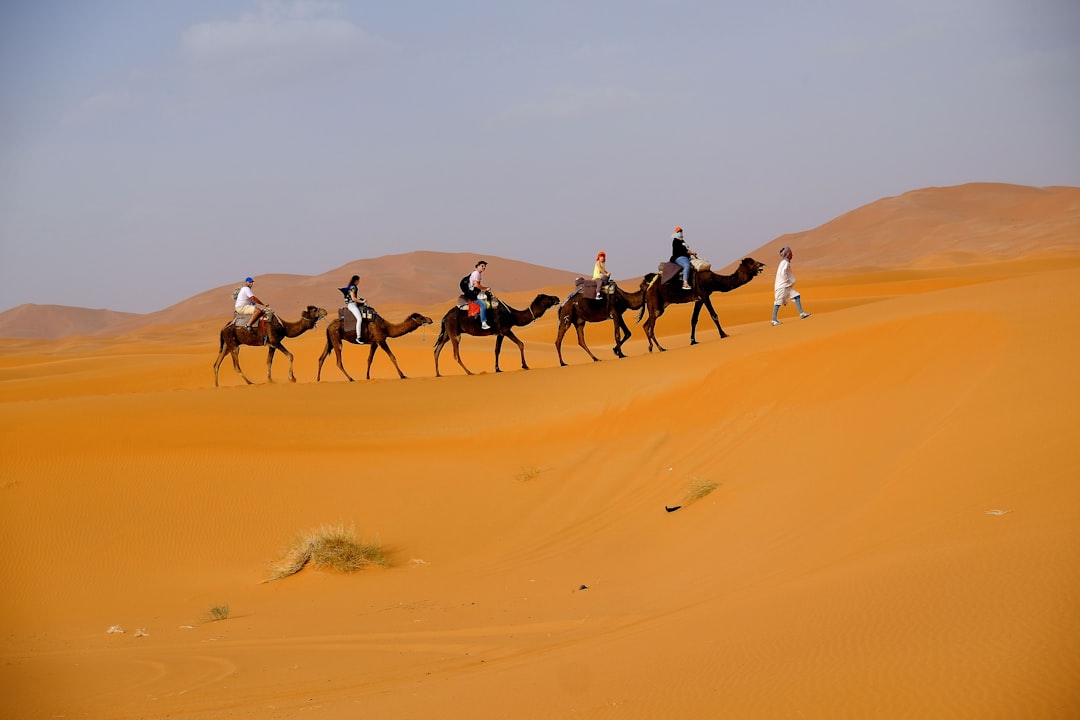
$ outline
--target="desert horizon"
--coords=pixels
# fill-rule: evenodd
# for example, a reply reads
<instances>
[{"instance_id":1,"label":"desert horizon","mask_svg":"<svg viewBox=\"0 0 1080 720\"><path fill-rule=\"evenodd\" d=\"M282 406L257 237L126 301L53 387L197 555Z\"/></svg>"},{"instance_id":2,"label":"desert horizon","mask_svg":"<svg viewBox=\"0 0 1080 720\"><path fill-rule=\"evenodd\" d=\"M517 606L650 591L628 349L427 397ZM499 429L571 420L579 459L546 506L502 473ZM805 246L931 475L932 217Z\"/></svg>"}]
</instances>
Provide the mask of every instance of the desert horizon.
<instances>
[{"instance_id":1,"label":"desert horizon","mask_svg":"<svg viewBox=\"0 0 1080 720\"><path fill-rule=\"evenodd\" d=\"M531 370L522 370L516 346L504 341L499 375L493 372L493 338L464 337L461 350L468 377L445 349L434 378L433 345L451 293L406 268L393 284L402 296L368 296L390 322L419 311L436 323L389 341L407 381L379 350L365 382L366 347L343 348L350 384L329 357L315 381L327 323L288 341L298 382L287 382L287 360L279 356L267 383L265 347L240 349L248 386L225 360L215 389L212 368L224 314L197 318L190 309L229 299L210 289L132 329L79 334L55 324L59 337L0 337L0 500L3 510L2 717L167 718L428 718L777 718L1073 718L1080 715L1075 597L1080 590L1080 454L1077 450L1080 324L1061 298L1080 278L1080 190L975 185L892 197L748 252L768 265L760 277L712 299L728 339L701 313L694 347L689 342L691 305L670 306L655 327L668 352L649 352L634 310L623 316L632 332L624 360L613 356L611 323L585 326L593 363L567 332L560 368L554 345L558 307L518 330ZM344 528L385 552L386 564L348 573L310 567L269 582L273 566L298 536L323 528ZM769 325L778 247L793 246L793 266L809 319L783 307L780 327ZM540 292L566 298L565 271L530 286L527 267L502 297L518 309ZM294 278L279 285L282 317L294 320L315 279Z\"/></svg>"}]
</instances>

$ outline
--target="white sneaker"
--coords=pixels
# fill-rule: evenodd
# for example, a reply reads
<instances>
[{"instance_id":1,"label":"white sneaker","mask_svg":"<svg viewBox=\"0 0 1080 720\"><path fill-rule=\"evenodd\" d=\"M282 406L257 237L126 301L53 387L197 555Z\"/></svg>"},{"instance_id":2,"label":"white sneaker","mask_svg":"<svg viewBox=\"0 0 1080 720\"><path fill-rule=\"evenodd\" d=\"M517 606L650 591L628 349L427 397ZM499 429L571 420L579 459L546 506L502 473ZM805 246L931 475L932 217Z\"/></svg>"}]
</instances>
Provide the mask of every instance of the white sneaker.
<instances>
[{"instance_id":1,"label":"white sneaker","mask_svg":"<svg viewBox=\"0 0 1080 720\"><path fill-rule=\"evenodd\" d=\"M491 328L489 324L487 323L482 323L481 328L484 330L490 330Z\"/></svg>"},{"instance_id":2,"label":"white sneaker","mask_svg":"<svg viewBox=\"0 0 1080 720\"><path fill-rule=\"evenodd\" d=\"M782 325L782 322L781 322L777 320L772 320L772 324L773 326L777 326Z\"/></svg>"},{"instance_id":3,"label":"white sneaker","mask_svg":"<svg viewBox=\"0 0 1080 720\"><path fill-rule=\"evenodd\" d=\"M810 317L810 313L805 313L805 312L800 314L800 319L805 319L809 317Z\"/></svg>"}]
</instances>

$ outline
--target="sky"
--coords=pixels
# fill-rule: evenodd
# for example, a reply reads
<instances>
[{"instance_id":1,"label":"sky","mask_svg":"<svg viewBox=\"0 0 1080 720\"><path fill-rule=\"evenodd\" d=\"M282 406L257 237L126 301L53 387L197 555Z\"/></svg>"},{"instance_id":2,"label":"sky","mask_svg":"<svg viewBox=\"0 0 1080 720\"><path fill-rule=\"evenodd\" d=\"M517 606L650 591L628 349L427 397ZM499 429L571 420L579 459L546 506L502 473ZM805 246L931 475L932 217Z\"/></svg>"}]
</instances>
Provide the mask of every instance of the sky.
<instances>
[{"instance_id":1,"label":"sky","mask_svg":"<svg viewBox=\"0 0 1080 720\"><path fill-rule=\"evenodd\" d=\"M57 0L0 3L0 312L27 302L148 313L209 289L264 273L319 274L357 260L424 249L494 255L586 274L602 248L615 278L639 277L670 255L670 234L680 224L692 249L721 267L783 234L809 230L869 202L925 187L978 182L1080 186L1080 3L1075 0L657 0L398 0L394 2L214 0Z\"/></svg>"}]
</instances>

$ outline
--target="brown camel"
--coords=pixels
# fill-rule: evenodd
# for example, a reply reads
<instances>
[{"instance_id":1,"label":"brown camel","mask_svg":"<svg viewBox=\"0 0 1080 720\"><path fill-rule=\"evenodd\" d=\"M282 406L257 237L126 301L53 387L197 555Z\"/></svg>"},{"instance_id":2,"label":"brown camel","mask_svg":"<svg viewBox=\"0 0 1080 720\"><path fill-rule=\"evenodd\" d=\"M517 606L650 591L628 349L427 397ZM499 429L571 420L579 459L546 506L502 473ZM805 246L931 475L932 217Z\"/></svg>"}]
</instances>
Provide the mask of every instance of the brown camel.
<instances>
[{"instance_id":1,"label":"brown camel","mask_svg":"<svg viewBox=\"0 0 1080 720\"><path fill-rule=\"evenodd\" d=\"M401 323L389 323L376 313L373 318L364 320L362 324L362 338L369 348L366 379L370 380L370 369L377 349L381 347L389 357L402 380L407 378L401 370L395 356L387 344L387 338L396 338L409 333L422 326L433 324L433 319L414 312ZM321 371L324 361L333 348L338 366L350 383L354 380L346 371L342 362L342 347L347 341L352 342L355 337L354 331L346 333L343 322L339 319L334 319L326 329L327 342L318 363L317 383L321 378Z\"/></svg>"},{"instance_id":2,"label":"brown camel","mask_svg":"<svg viewBox=\"0 0 1080 720\"><path fill-rule=\"evenodd\" d=\"M436 377L441 377L439 370L439 355L448 340L452 345L454 357L468 375L474 374L462 363L459 348L461 334L480 336L496 335L495 352L495 373L500 372L499 359L503 337L508 338L517 345L521 353L522 369L529 370L525 360L524 344L513 334L513 328L526 326L543 315L550 308L558 304L560 299L552 295L538 294L526 310L515 310L500 300L498 306L491 308L488 313L490 329L486 330L482 329L479 317L469 317L467 311L454 306L443 317L439 335L435 342L434 353Z\"/></svg>"},{"instance_id":3,"label":"brown camel","mask_svg":"<svg viewBox=\"0 0 1080 720\"><path fill-rule=\"evenodd\" d=\"M709 270L695 271L691 277L691 290L682 290L681 274L677 273L666 283L661 283L659 275L652 273L645 275L640 286L645 292L645 300L637 318L639 323L647 309L649 316L644 325L644 331L649 343L649 352L653 352L653 344L662 352L666 350L656 340L654 332L656 320L662 315L667 305L694 302L691 324L690 345L697 344L695 335L697 323L702 306L706 307L722 338L728 337L720 324L710 299L711 292L728 292L744 285L761 273L766 265L751 258L744 258L732 275L718 275Z\"/></svg>"},{"instance_id":4,"label":"brown camel","mask_svg":"<svg viewBox=\"0 0 1080 720\"><path fill-rule=\"evenodd\" d=\"M328 315L325 309L310 305L301 313L301 319L294 322L284 321L276 315L269 321L266 342L260 330L256 328L239 327L230 322L224 326L220 332L220 352L214 364L215 387L218 387L219 369L226 354L231 354L235 370L248 384L252 384L241 369L238 358L240 345L258 346L268 344L267 371L268 382L273 382L271 372L275 352L279 350L289 358L289 378L292 383L296 381L293 369L294 355L282 344L283 338L294 338L315 327L318 321Z\"/></svg>"},{"instance_id":5,"label":"brown camel","mask_svg":"<svg viewBox=\"0 0 1080 720\"><path fill-rule=\"evenodd\" d=\"M643 306L645 291L641 289L632 293L627 293L616 284L610 299L611 307L607 298L600 300L593 299L580 292L573 295L559 308L559 327L555 344L559 360L561 366L566 366L561 353L561 347L564 336L571 326L575 327L579 344L593 361L599 361L584 342L584 325L589 322L602 322L609 319L613 322L615 345L613 349L614 354L620 358L626 357L620 348L629 339L631 332L623 320L623 313L628 309L637 310Z\"/></svg>"}]
</instances>

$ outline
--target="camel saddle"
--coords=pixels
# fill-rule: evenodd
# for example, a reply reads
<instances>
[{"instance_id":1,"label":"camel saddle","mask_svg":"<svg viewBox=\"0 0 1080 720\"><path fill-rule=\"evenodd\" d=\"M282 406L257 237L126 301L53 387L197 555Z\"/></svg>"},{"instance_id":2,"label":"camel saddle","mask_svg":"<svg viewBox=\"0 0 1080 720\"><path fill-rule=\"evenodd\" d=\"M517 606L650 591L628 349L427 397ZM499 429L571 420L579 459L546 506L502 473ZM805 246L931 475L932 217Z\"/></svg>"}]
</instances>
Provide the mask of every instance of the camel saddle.
<instances>
[{"instance_id":1,"label":"camel saddle","mask_svg":"<svg viewBox=\"0 0 1080 720\"><path fill-rule=\"evenodd\" d=\"M600 293L609 295L614 292L614 283L609 281L608 283L602 283L600 279L578 277L575 281L576 289L572 296L578 292L583 293L586 297L593 298ZM597 284L601 284L598 293Z\"/></svg>"},{"instance_id":2,"label":"camel saddle","mask_svg":"<svg viewBox=\"0 0 1080 720\"><path fill-rule=\"evenodd\" d=\"M348 308L343 306L338 308L338 318L341 323L347 337L351 333L354 338L356 335L356 318ZM361 316L365 321L373 319L377 314L373 307L361 303L359 306Z\"/></svg>"},{"instance_id":3,"label":"camel saddle","mask_svg":"<svg viewBox=\"0 0 1080 720\"><path fill-rule=\"evenodd\" d=\"M479 307L476 300L469 299L463 295L459 295L456 305L459 310L468 311L470 316L475 316L479 314ZM500 303L496 297L492 294L488 292L488 308L493 308L498 307ZM472 309L474 305L476 309L474 313Z\"/></svg>"},{"instance_id":4,"label":"camel saddle","mask_svg":"<svg viewBox=\"0 0 1080 720\"><path fill-rule=\"evenodd\" d=\"M269 342L270 330L269 323L274 319L274 310L267 308L254 329L259 333L263 346ZM239 328L243 328L247 329L250 315L242 315L234 311L233 318L231 324Z\"/></svg>"}]
</instances>

